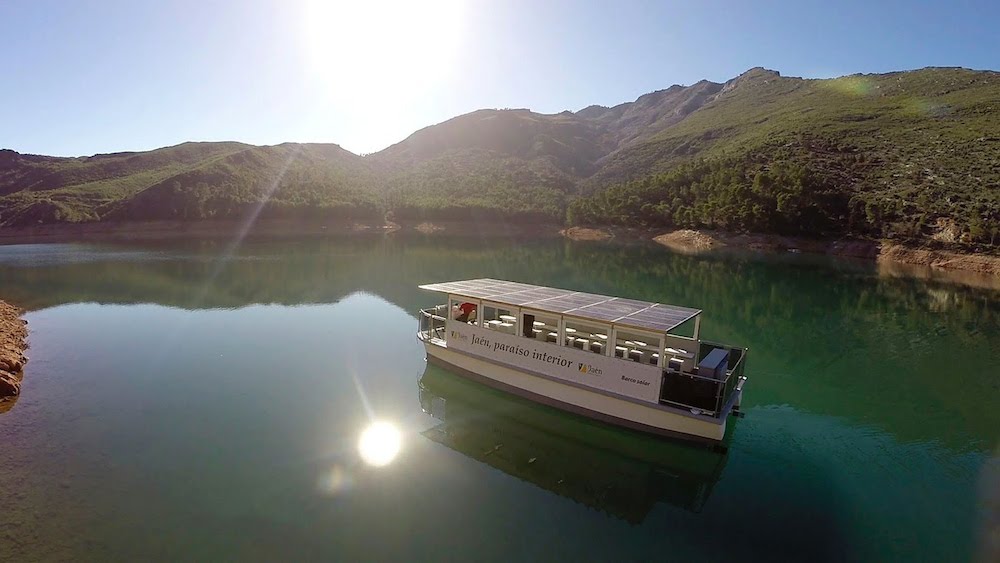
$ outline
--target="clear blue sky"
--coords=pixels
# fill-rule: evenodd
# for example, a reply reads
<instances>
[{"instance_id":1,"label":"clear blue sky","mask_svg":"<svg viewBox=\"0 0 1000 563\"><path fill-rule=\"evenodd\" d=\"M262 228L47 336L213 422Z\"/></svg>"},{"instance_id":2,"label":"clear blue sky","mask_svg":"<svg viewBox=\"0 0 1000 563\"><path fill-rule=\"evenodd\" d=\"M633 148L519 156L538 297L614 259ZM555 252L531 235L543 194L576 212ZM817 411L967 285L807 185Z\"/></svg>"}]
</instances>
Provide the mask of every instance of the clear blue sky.
<instances>
[{"instance_id":1,"label":"clear blue sky","mask_svg":"<svg viewBox=\"0 0 1000 563\"><path fill-rule=\"evenodd\" d=\"M1000 70L1000 2L835 1L757 2L589 2L512 0L428 1L419 4L388 0L321 5L320 0L80 1L0 0L0 147L22 152L71 156L161 147L191 140L236 140L256 144L288 142L335 142L354 152L373 152L401 140L415 130L479 108L524 106L547 114L594 104L615 105L656 89L708 79L721 82L757 65L791 76L826 77L943 65Z\"/></svg>"}]
</instances>

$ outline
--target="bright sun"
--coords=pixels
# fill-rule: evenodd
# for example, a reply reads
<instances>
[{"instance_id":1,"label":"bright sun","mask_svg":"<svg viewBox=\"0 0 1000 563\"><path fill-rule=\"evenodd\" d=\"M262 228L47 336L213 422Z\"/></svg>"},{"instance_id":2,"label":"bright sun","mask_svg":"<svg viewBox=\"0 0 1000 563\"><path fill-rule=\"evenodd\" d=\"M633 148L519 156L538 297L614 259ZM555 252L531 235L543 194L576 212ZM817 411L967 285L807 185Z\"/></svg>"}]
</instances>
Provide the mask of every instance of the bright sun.
<instances>
[{"instance_id":1,"label":"bright sun","mask_svg":"<svg viewBox=\"0 0 1000 563\"><path fill-rule=\"evenodd\" d=\"M328 85L336 99L349 102L370 101L375 98L426 88L447 73L453 65L458 48L462 5L456 0L352 0L309 0L304 15L304 36L313 74Z\"/></svg>"},{"instance_id":2,"label":"bright sun","mask_svg":"<svg viewBox=\"0 0 1000 563\"><path fill-rule=\"evenodd\" d=\"M400 451L402 438L398 429L392 424L385 422L375 422L366 428L359 437L358 450L361 457L368 464L377 467L384 466L392 462Z\"/></svg>"}]
</instances>

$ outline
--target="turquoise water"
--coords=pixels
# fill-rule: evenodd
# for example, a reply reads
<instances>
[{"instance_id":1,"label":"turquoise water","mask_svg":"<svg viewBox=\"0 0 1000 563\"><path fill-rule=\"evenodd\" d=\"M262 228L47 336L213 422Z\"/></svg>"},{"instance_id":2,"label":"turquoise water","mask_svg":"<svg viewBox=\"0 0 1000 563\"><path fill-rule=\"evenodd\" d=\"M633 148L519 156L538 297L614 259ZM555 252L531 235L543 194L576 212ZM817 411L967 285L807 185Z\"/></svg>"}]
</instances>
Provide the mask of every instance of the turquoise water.
<instances>
[{"instance_id":1,"label":"turquoise water","mask_svg":"<svg viewBox=\"0 0 1000 563\"><path fill-rule=\"evenodd\" d=\"M30 357L21 398L0 415L0 560L342 559L811 560L970 560L978 550L1000 435L1000 292L879 275L869 266L797 256L682 256L648 244L373 237L323 240L247 241L234 253L226 242L0 246L0 296L29 310ZM730 450L721 454L614 429L483 389L427 364L415 334L417 308L437 303L437 296L416 289L419 283L472 277L496 277L703 308L703 338L750 346L745 412L732 431ZM400 449L386 465L374 467L359 456L358 439L375 419L399 429Z\"/></svg>"}]
</instances>

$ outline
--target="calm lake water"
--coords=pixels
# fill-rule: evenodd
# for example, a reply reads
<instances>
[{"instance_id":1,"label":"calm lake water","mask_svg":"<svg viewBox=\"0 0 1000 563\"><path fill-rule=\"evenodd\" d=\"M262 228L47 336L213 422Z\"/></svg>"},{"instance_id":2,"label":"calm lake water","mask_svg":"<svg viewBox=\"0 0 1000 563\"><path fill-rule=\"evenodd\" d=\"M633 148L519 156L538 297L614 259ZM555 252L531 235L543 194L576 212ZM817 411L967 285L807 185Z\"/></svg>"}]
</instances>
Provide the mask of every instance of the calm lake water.
<instances>
[{"instance_id":1,"label":"calm lake water","mask_svg":"<svg viewBox=\"0 0 1000 563\"><path fill-rule=\"evenodd\" d=\"M0 560L338 559L343 560L807 560L811 561L968 560L975 556L988 506L1000 429L1000 292L879 276L868 266L804 257L693 257L674 254L653 245L391 237L246 242L235 251L225 241L142 246L117 244L0 246L0 296L28 309L31 349L21 397L0 420ZM483 389L426 363L415 333L417 308L438 302L416 284L474 277L496 277L703 308L703 338L750 346L744 419L737 421L725 454L614 429ZM383 466L371 465L359 453L359 437L374 420L392 423L400 432L400 451Z\"/></svg>"}]
</instances>

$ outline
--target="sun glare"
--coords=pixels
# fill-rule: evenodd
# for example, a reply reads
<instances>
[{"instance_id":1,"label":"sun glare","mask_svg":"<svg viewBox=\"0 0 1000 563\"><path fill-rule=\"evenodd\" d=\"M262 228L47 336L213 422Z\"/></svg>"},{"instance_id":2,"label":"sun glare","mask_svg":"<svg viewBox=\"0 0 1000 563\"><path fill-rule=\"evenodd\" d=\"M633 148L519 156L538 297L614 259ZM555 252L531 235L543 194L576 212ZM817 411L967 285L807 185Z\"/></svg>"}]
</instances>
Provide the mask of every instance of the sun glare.
<instances>
[{"instance_id":1,"label":"sun glare","mask_svg":"<svg viewBox=\"0 0 1000 563\"><path fill-rule=\"evenodd\" d=\"M382 467L392 462L400 451L401 445L401 434L395 426L386 422L375 422L366 428L361 434L358 444L358 451L364 462L376 467Z\"/></svg>"},{"instance_id":2,"label":"sun glare","mask_svg":"<svg viewBox=\"0 0 1000 563\"><path fill-rule=\"evenodd\" d=\"M309 0L304 15L304 35L311 73L329 87L332 95L339 101L365 101L426 88L447 73L453 65L459 42L461 4L454 0L430 0L423 2L400 0Z\"/></svg>"}]
</instances>

